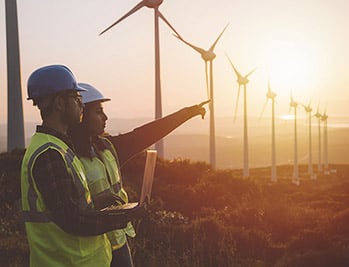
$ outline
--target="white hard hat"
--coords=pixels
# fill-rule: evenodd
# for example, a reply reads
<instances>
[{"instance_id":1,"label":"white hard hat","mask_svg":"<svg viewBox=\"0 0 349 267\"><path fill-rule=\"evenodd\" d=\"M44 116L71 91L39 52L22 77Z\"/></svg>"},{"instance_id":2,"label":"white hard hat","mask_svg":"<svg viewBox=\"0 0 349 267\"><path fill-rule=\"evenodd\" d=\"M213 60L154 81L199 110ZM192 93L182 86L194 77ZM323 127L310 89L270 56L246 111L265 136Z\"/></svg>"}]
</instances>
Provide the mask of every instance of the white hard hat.
<instances>
[{"instance_id":1,"label":"white hard hat","mask_svg":"<svg viewBox=\"0 0 349 267\"><path fill-rule=\"evenodd\" d=\"M91 103L92 102L97 101L106 102L104 101L108 101L112 100L109 98L105 98L102 94L101 92L91 85L86 83L78 83L79 87L86 89L86 91L81 91L80 93L82 97L82 100L83 104Z\"/></svg>"}]
</instances>

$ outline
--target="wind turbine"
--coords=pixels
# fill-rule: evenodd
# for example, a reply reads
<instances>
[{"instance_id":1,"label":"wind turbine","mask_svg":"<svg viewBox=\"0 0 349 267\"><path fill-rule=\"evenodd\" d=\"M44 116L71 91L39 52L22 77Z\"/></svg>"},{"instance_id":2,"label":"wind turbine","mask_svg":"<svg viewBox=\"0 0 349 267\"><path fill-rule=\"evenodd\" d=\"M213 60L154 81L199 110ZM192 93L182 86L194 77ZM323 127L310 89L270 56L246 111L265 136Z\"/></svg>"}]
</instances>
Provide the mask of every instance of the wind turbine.
<instances>
[{"instance_id":1,"label":"wind turbine","mask_svg":"<svg viewBox=\"0 0 349 267\"><path fill-rule=\"evenodd\" d=\"M324 173L325 175L329 175L330 171L329 173L328 158L328 139L327 122L328 116L325 111L323 115L321 117L322 122L323 120L324 126L323 130L324 132Z\"/></svg>"},{"instance_id":2,"label":"wind turbine","mask_svg":"<svg viewBox=\"0 0 349 267\"><path fill-rule=\"evenodd\" d=\"M179 34L175 35L181 41L192 48L200 54L205 63L206 86L208 98L211 100L209 104L210 116L210 163L213 169L217 168L216 167L216 160L215 137L215 133L214 110L214 102L213 69L213 61L217 55L214 52L214 48L229 24L227 24L219 35L215 41L207 51L190 43L183 39ZM209 75L208 72L208 64L209 66Z\"/></svg>"},{"instance_id":3,"label":"wind turbine","mask_svg":"<svg viewBox=\"0 0 349 267\"><path fill-rule=\"evenodd\" d=\"M16 148L25 148L24 131L23 109L22 102L21 82L20 61L18 30L17 8L17 4L16 0L5 0L6 18L6 33L7 55L7 72L8 94L8 115L7 136L7 150L10 151Z\"/></svg>"},{"instance_id":4,"label":"wind turbine","mask_svg":"<svg viewBox=\"0 0 349 267\"><path fill-rule=\"evenodd\" d=\"M292 182L299 186L300 183L299 179L298 164L298 153L297 134L297 111L298 103L294 101L292 94L291 96L290 105L290 109L294 108L294 164L293 177Z\"/></svg>"},{"instance_id":5,"label":"wind turbine","mask_svg":"<svg viewBox=\"0 0 349 267\"><path fill-rule=\"evenodd\" d=\"M248 140L247 119L247 91L246 93L247 84L249 81L248 77L257 69L255 68L246 75L242 76L237 70L228 56L227 57L230 63L233 68L235 73L237 76L237 81L239 86L238 89L237 99L236 102L234 116L234 122L236 119L237 108L238 104L240 91L240 89L243 84L244 94L244 154L243 156L244 160L244 164L243 177L245 178L249 177L248 156Z\"/></svg>"},{"instance_id":6,"label":"wind turbine","mask_svg":"<svg viewBox=\"0 0 349 267\"><path fill-rule=\"evenodd\" d=\"M272 103L272 159L271 178L272 182L276 182L277 180L276 160L275 137L275 99L277 95L277 94L272 91L271 90L270 85L270 81L268 81L268 91L266 95L267 98L262 110L261 117L266 107L268 100L270 99Z\"/></svg>"},{"instance_id":7,"label":"wind turbine","mask_svg":"<svg viewBox=\"0 0 349 267\"><path fill-rule=\"evenodd\" d=\"M308 146L308 151L309 155L308 162L308 173L311 179L315 180L316 178L316 174L315 176L313 172L312 153L312 137L311 128L312 130L311 120L312 114L311 116L312 109L310 105L311 102L309 102L309 103L307 106L303 104L301 105L303 106L308 117L308 139L309 137Z\"/></svg>"},{"instance_id":8,"label":"wind turbine","mask_svg":"<svg viewBox=\"0 0 349 267\"><path fill-rule=\"evenodd\" d=\"M321 153L322 155L321 148L321 121L322 115L319 111L319 107L318 105L317 111L314 115L318 120L318 172L321 172L322 170L322 166Z\"/></svg>"},{"instance_id":9,"label":"wind turbine","mask_svg":"<svg viewBox=\"0 0 349 267\"><path fill-rule=\"evenodd\" d=\"M163 118L162 117L161 85L160 78L160 57L159 34L159 17L178 35L176 31L162 14L159 10L159 6L162 4L163 0L144 0L140 2L122 17L108 27L102 31L99 35L101 35L113 27L117 24L125 19L140 9L146 7L154 9L154 22L155 44L155 119ZM164 149L163 140L161 140L156 143L155 147L160 157L164 157Z\"/></svg>"}]
</instances>

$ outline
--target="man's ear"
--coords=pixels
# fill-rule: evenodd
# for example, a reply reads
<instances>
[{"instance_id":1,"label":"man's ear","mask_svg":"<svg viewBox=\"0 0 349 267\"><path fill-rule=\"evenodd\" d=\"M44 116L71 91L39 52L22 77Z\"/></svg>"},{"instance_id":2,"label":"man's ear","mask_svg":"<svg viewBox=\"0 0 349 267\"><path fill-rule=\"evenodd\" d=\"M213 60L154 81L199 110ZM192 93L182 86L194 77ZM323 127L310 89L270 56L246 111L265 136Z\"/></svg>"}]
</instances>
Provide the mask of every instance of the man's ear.
<instances>
[{"instance_id":1,"label":"man's ear","mask_svg":"<svg viewBox=\"0 0 349 267\"><path fill-rule=\"evenodd\" d=\"M61 112L65 110L66 108L66 101L63 96L57 95L59 96L56 96L52 104L54 105L53 108L54 109L55 109Z\"/></svg>"}]
</instances>

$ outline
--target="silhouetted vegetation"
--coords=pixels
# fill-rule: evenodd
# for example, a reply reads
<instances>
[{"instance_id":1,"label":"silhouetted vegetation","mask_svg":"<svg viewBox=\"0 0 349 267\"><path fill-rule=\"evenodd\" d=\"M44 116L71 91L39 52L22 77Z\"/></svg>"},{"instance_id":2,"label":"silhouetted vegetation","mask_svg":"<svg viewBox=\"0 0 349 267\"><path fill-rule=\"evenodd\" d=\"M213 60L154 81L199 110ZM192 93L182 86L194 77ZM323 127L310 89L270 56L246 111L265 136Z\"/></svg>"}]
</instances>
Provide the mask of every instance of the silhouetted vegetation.
<instances>
[{"instance_id":1,"label":"silhouetted vegetation","mask_svg":"<svg viewBox=\"0 0 349 267\"><path fill-rule=\"evenodd\" d=\"M148 208L148 215L142 220L135 222L138 234L131 242L136 266L142 267L171 266L300 266L349 266L349 166L345 165L332 166L337 172L326 176L318 174L318 180L312 181L306 176L306 166L300 166L301 185L297 186L291 183L292 166L278 166L279 181L275 183L270 182L270 168L252 169L250 179L241 179L242 170L224 170L212 171L206 163L179 159L172 161L158 161L153 188L152 201ZM0 266L27 266L28 248L23 226L19 217L20 199L20 167L23 151L0 154ZM144 164L144 156L141 155L128 163L123 169L125 184L132 200L137 200Z\"/></svg>"}]
</instances>

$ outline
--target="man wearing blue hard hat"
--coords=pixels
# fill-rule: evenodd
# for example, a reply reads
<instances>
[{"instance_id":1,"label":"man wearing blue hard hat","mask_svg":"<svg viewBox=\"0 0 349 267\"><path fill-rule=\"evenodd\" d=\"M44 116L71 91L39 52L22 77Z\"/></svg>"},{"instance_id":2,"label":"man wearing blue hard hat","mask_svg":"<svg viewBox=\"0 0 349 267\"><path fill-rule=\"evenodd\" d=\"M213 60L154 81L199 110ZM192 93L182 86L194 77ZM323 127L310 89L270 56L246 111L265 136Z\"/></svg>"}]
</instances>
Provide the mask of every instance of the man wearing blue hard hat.
<instances>
[{"instance_id":1,"label":"man wearing blue hard hat","mask_svg":"<svg viewBox=\"0 0 349 267\"><path fill-rule=\"evenodd\" d=\"M95 211L86 180L84 167L74 152L73 145L66 134L69 127L80 122L84 105L79 92L86 90L78 85L72 72L64 65L50 65L35 70L28 79L28 96L39 109L42 119L42 125L38 126L36 132L33 136L27 149L22 162L21 179L22 209L30 252L30 266L110 266L111 258L111 247L105 233L115 229L124 228L130 220L137 218L137 211L126 215L106 215Z\"/></svg>"}]
</instances>

